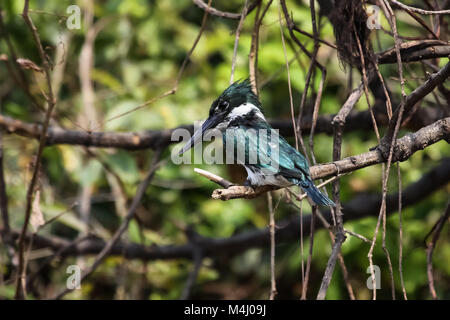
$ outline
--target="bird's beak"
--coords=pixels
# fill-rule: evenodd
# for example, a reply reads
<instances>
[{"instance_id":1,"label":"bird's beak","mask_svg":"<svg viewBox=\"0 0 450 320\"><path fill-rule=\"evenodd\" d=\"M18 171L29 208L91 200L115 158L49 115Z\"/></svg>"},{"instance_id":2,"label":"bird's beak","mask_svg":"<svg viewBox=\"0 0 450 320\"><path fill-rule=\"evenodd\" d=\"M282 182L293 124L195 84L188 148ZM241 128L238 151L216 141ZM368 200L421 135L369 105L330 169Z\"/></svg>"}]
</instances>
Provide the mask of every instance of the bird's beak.
<instances>
[{"instance_id":1,"label":"bird's beak","mask_svg":"<svg viewBox=\"0 0 450 320\"><path fill-rule=\"evenodd\" d=\"M206 130L216 127L222 120L222 117L219 115L212 115L206 120L198 130L196 130L190 140L186 143L182 149L178 154L179 155L183 154L184 153L200 141L202 140L203 134L204 134Z\"/></svg>"}]
</instances>

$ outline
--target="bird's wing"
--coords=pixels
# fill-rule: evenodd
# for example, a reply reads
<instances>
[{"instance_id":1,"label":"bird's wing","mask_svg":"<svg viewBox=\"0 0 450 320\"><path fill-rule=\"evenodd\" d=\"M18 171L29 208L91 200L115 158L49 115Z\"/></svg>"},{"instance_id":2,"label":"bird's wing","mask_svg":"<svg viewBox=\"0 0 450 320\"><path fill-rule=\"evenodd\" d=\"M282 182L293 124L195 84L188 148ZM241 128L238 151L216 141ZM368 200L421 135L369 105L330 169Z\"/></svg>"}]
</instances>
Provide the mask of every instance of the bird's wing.
<instances>
[{"instance_id":1,"label":"bird's wing","mask_svg":"<svg viewBox=\"0 0 450 320\"><path fill-rule=\"evenodd\" d=\"M284 138L280 136L281 144L286 145L283 149L283 156L289 158L293 164L293 167L286 167L284 171L285 174L291 176L295 178L299 178L303 180L305 178L310 178L309 166L305 158L302 154L289 144L287 142ZM279 157L282 158L282 156Z\"/></svg>"},{"instance_id":2,"label":"bird's wing","mask_svg":"<svg viewBox=\"0 0 450 320\"><path fill-rule=\"evenodd\" d=\"M272 140L279 145L279 153L278 157L279 169L279 173L284 176L288 178L290 177L295 178L302 180L306 178L310 178L309 167L307 162L304 156L288 143L285 138L278 134L278 130L273 129L267 122L260 123L261 127L271 130Z\"/></svg>"},{"instance_id":3,"label":"bird's wing","mask_svg":"<svg viewBox=\"0 0 450 320\"><path fill-rule=\"evenodd\" d=\"M245 148L246 164L252 164L251 157L257 155L256 164L261 168L267 170L266 174L280 174L288 178L290 177L302 180L310 176L308 165L305 158L282 137L278 134L278 130L273 129L267 122L259 121L250 125L242 124L233 131L236 145L238 141L245 142L248 146ZM255 163L255 158L252 162Z\"/></svg>"},{"instance_id":4,"label":"bird's wing","mask_svg":"<svg viewBox=\"0 0 450 320\"><path fill-rule=\"evenodd\" d=\"M265 175L274 175L278 173L279 161L279 157L276 156L276 149L278 145L274 144L271 140L272 134L271 129L261 125L256 126L254 125L240 124L240 125L228 128L224 134L223 138L226 143L226 153L227 159L232 153L237 163L248 166L253 166L263 170Z\"/></svg>"}]
</instances>

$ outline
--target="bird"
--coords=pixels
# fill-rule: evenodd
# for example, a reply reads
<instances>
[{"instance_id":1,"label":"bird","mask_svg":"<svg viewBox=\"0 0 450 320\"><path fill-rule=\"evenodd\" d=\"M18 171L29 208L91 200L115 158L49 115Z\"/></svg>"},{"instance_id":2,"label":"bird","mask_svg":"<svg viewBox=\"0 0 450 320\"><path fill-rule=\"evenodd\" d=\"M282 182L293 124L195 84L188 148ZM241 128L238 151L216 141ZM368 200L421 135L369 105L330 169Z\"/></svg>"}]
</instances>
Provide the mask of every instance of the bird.
<instances>
[{"instance_id":1,"label":"bird","mask_svg":"<svg viewBox=\"0 0 450 320\"><path fill-rule=\"evenodd\" d=\"M335 206L333 202L314 185L310 172L308 163L304 156L287 142L266 120L262 108L262 104L252 89L249 79L235 81L213 102L210 108L208 117L178 153L180 156L200 141L207 130L215 129L221 131L227 159L231 158L246 168L247 176L244 185L250 187L257 187L267 185L275 186L281 188L296 185L300 187L316 205Z\"/></svg>"}]
</instances>

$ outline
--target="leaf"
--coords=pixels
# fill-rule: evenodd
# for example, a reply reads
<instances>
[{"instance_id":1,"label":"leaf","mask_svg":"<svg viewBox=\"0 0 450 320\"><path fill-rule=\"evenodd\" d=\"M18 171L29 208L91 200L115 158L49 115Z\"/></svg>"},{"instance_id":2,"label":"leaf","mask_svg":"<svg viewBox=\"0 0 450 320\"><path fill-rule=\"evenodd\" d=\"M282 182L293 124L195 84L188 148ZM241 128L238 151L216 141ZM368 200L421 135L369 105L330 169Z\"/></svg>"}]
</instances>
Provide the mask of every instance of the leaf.
<instances>
[{"instance_id":1,"label":"leaf","mask_svg":"<svg viewBox=\"0 0 450 320\"><path fill-rule=\"evenodd\" d=\"M35 233L36 232L37 232L39 228L40 227L45 224L45 220L42 212L40 208L40 191L38 190L32 204L32 210L30 219L30 223Z\"/></svg>"},{"instance_id":2,"label":"leaf","mask_svg":"<svg viewBox=\"0 0 450 320\"><path fill-rule=\"evenodd\" d=\"M32 61L28 59L22 58L18 58L16 61L22 68L27 69L31 69L38 72L43 72L43 70L39 67Z\"/></svg>"}]
</instances>

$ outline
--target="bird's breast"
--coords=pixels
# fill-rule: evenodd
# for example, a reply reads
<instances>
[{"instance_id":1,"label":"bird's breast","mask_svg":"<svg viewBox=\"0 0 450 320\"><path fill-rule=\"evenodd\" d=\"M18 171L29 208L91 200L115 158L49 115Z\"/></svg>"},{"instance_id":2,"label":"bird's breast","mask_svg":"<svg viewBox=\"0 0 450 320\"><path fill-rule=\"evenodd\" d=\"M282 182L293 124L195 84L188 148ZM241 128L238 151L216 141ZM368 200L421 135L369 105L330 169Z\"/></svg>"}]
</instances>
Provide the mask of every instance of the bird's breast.
<instances>
[{"instance_id":1,"label":"bird's breast","mask_svg":"<svg viewBox=\"0 0 450 320\"><path fill-rule=\"evenodd\" d=\"M287 187L293 185L293 183L282 176L272 171L261 168L257 166L245 165L244 166L247 172L247 178L253 186L274 185L272 186Z\"/></svg>"}]
</instances>

